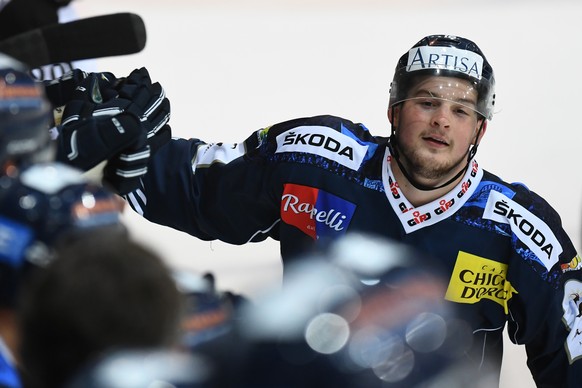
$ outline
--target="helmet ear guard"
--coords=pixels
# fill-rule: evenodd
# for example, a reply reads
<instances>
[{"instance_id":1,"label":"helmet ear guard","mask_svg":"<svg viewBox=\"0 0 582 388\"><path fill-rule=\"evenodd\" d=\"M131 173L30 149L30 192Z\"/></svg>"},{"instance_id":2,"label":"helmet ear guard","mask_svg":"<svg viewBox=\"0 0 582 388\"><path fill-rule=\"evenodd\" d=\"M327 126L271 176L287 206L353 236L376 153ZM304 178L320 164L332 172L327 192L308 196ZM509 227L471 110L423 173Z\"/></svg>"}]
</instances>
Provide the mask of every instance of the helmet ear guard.
<instances>
[{"instance_id":1,"label":"helmet ear guard","mask_svg":"<svg viewBox=\"0 0 582 388\"><path fill-rule=\"evenodd\" d=\"M17 165L24 165L42 161L48 161L54 159L54 147L50 135L49 130L53 121L53 115L51 105L45 94L44 86L32 78L29 73L29 69L22 63L8 56L0 54L0 165L10 162Z\"/></svg>"},{"instance_id":2,"label":"helmet ear guard","mask_svg":"<svg viewBox=\"0 0 582 388\"><path fill-rule=\"evenodd\" d=\"M467 87L476 89L478 97L476 106L474 110L488 121L492 119L495 100L495 94L494 90L495 84L493 69L478 46L473 42L464 38L448 35L431 35L422 39L399 59L391 85L389 107L396 105L410 98L410 90L422 79L427 76L458 78L468 81Z\"/></svg>"}]
</instances>

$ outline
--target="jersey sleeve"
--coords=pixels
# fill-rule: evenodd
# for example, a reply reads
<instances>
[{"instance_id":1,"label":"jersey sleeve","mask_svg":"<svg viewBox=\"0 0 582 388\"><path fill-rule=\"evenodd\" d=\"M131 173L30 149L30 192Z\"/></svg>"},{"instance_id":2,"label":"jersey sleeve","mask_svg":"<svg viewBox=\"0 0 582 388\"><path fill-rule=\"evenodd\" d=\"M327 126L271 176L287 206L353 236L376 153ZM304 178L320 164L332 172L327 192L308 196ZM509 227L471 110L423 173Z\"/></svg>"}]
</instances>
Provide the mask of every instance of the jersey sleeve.
<instances>
[{"instance_id":1,"label":"jersey sleeve","mask_svg":"<svg viewBox=\"0 0 582 388\"><path fill-rule=\"evenodd\" d=\"M150 221L177 229L204 240L216 239L233 244L262 241L268 237L279 239L280 206L284 183L293 175L306 176L308 169L327 169L330 165L343 166L356 170L371 156L376 146L372 136L364 126L335 116L323 115L285 121L254 132L245 141L236 144L210 143L196 139L174 139L157 151L148 166L148 172L142 180L141 188L129 194L126 198L133 209ZM325 161L319 164L313 163L314 159Z\"/></svg>"},{"instance_id":2,"label":"jersey sleeve","mask_svg":"<svg viewBox=\"0 0 582 388\"><path fill-rule=\"evenodd\" d=\"M158 151L148 166L148 173L142 180L141 188L126 196L127 201L134 210L150 221L185 232L203 240L212 240L217 239L234 244L261 241L269 236L276 237L274 229L279 219L277 208L273 206L270 168L258 158L251 158L249 154L258 150L260 131L250 136L246 141L237 144L215 143L206 143L197 139L173 139Z\"/></svg>"},{"instance_id":3,"label":"jersey sleeve","mask_svg":"<svg viewBox=\"0 0 582 388\"><path fill-rule=\"evenodd\" d=\"M512 342L525 345L528 359L527 363L537 386L578 387L582 378L582 265L581 260L567 234L563 228L558 214L549 204L535 193L525 190L512 199L500 197L491 212L510 227L513 244L513 261L508 270L507 279L517 292L509 305L508 333Z\"/></svg>"}]
</instances>

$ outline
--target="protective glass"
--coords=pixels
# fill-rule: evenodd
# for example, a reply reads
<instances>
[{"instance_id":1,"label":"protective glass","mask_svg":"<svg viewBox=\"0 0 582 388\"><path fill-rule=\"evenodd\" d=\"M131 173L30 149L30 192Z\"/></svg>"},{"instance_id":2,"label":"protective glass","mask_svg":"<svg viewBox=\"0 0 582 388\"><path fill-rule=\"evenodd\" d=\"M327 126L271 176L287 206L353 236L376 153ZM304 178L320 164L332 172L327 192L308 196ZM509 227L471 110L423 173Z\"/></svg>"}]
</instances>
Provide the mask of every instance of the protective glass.
<instances>
[{"instance_id":1,"label":"protective glass","mask_svg":"<svg viewBox=\"0 0 582 388\"><path fill-rule=\"evenodd\" d=\"M406 85L406 92L399 93L399 98L391 102L391 106L396 105L409 100L426 100L428 103L432 101L436 104L440 101L447 101L455 104L458 106L476 113L483 117L488 117L491 113L488 108L488 95L483 96L483 91L490 89L483 85L489 81L483 79L478 82L465 79L445 75L441 76L437 74L421 76L410 77Z\"/></svg>"},{"instance_id":2,"label":"protective glass","mask_svg":"<svg viewBox=\"0 0 582 388\"><path fill-rule=\"evenodd\" d=\"M408 93L401 99L394 102L393 105L401 103L405 101L414 100L424 101L433 106L440 105L440 102L445 101L452 103L457 107L480 115L486 117L485 112L479 110L479 94L476 84L470 81L458 78L433 76L422 76L415 79L410 85Z\"/></svg>"}]
</instances>

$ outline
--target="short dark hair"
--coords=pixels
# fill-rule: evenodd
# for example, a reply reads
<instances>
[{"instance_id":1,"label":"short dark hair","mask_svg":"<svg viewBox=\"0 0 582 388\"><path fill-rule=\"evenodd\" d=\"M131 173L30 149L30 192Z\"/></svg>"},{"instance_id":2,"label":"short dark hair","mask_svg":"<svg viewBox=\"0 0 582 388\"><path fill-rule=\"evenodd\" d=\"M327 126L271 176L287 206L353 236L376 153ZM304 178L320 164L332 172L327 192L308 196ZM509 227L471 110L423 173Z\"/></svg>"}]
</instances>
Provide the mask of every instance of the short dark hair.
<instances>
[{"instance_id":1,"label":"short dark hair","mask_svg":"<svg viewBox=\"0 0 582 388\"><path fill-rule=\"evenodd\" d=\"M55 261L34 275L23 292L20 321L22 332L21 355L26 374L43 386L58 386L63 384L83 367L108 352L120 348L147 348L171 345L177 338L181 313L181 300L179 291L169 269L159 256L143 245L131 240L128 236L97 232L88 234L59 249Z\"/></svg>"}]
</instances>

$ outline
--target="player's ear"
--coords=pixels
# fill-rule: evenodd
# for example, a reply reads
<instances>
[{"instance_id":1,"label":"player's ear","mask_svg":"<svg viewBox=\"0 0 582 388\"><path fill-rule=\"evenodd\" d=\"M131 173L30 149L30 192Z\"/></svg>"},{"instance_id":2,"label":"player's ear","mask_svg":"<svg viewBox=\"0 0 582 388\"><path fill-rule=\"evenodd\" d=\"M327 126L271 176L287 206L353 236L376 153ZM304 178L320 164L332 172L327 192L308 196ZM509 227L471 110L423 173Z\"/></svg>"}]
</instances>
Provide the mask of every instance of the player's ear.
<instances>
[{"instance_id":1,"label":"player's ear","mask_svg":"<svg viewBox=\"0 0 582 388\"><path fill-rule=\"evenodd\" d=\"M486 119L482 119L485 121L482 123L482 127L478 137L477 141L478 145L481 141L483 137L486 132L488 124L488 122ZM481 123L478 124L481 125Z\"/></svg>"},{"instance_id":2,"label":"player's ear","mask_svg":"<svg viewBox=\"0 0 582 388\"><path fill-rule=\"evenodd\" d=\"M387 113L388 118L390 123L393 125L391 126L397 126L400 108L400 106L393 106L388 108Z\"/></svg>"}]
</instances>

